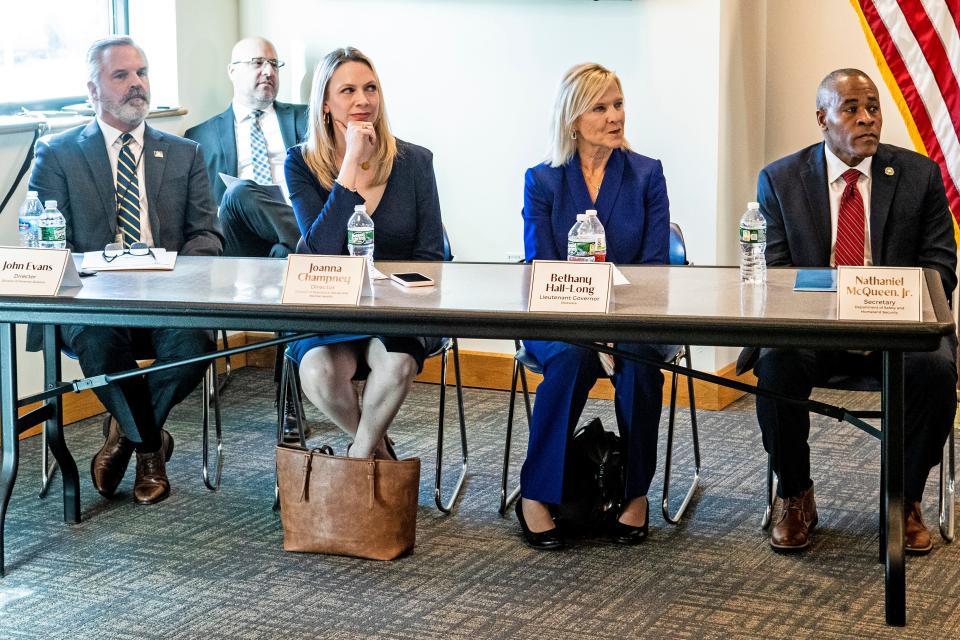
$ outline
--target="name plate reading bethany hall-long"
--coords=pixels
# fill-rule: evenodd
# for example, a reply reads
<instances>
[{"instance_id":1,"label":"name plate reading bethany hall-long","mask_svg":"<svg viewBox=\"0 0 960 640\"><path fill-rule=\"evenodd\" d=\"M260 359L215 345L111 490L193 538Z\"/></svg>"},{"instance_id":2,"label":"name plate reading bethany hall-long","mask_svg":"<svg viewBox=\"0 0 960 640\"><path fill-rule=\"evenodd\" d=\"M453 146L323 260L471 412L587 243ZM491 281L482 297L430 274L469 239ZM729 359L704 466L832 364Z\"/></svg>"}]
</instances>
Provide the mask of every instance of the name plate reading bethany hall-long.
<instances>
[{"instance_id":1,"label":"name plate reading bethany hall-long","mask_svg":"<svg viewBox=\"0 0 960 640\"><path fill-rule=\"evenodd\" d=\"M922 287L922 269L906 267L854 267L838 266L837 285L838 297L837 304L838 320L921 321Z\"/></svg>"},{"instance_id":2,"label":"name plate reading bethany hall-long","mask_svg":"<svg viewBox=\"0 0 960 640\"><path fill-rule=\"evenodd\" d=\"M358 305L366 279L366 258L357 256L343 256L292 254L288 256L281 303L286 304L317 305L335 305L354 306Z\"/></svg>"},{"instance_id":3,"label":"name plate reading bethany hall-long","mask_svg":"<svg viewBox=\"0 0 960 640\"><path fill-rule=\"evenodd\" d=\"M613 281L613 263L595 263L535 260L532 264L528 310L537 312L607 313Z\"/></svg>"}]
</instances>

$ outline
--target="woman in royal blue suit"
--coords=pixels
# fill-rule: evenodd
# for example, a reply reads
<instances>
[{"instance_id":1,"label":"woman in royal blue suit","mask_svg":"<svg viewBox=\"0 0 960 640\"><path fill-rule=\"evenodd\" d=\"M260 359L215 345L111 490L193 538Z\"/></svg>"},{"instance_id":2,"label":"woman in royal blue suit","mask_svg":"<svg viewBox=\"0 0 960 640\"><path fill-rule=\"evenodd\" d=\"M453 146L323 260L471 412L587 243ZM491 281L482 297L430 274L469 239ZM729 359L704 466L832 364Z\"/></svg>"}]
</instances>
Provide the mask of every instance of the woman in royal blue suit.
<instances>
[{"instance_id":1,"label":"woman in royal blue suit","mask_svg":"<svg viewBox=\"0 0 960 640\"><path fill-rule=\"evenodd\" d=\"M527 170L525 180L523 218L526 261L539 259L566 260L567 235L578 214L594 208L606 230L607 261L623 264L668 263L669 205L661 162L632 152L624 136L625 120L621 84L616 74L597 64L581 64L569 70L562 81L554 112L551 152L548 161ZM521 498L517 503L517 514L526 542L537 549L557 549L565 544L549 512L548 505L561 503L566 446L583 410L589 390L604 371L596 352L561 342L527 340L524 344L543 366L544 378L537 391L526 458L521 473ZM614 364L615 406L617 419L627 455L625 505L611 531L612 540L625 544L641 542L647 535L649 508L646 496L655 468L663 376L658 368L618 359ZM620 343L618 348L653 358L662 358L663 346Z\"/></svg>"},{"instance_id":2,"label":"woman in royal blue suit","mask_svg":"<svg viewBox=\"0 0 960 640\"><path fill-rule=\"evenodd\" d=\"M302 251L319 254L346 255L347 223L356 206L364 203L375 224L375 258L379 260L441 260L443 256L443 232L431 151L395 138L390 131L378 77L370 59L353 47L334 50L318 63L313 81L307 142L290 149L284 167L292 205L302 236ZM342 334L304 339L291 344L288 351L298 363L304 394L354 440L348 456L396 458L385 432L401 406L426 358L440 343L439 338L355 336ZM352 381L366 379L362 399Z\"/></svg>"}]
</instances>

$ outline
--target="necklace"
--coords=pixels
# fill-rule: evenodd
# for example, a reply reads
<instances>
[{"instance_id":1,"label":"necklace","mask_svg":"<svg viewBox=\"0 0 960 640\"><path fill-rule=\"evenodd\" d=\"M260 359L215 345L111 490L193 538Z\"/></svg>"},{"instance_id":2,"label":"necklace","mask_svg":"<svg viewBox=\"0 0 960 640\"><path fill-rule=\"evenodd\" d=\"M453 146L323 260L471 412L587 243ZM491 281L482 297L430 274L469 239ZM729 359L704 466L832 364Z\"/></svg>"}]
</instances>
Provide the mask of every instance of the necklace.
<instances>
[{"instance_id":1,"label":"necklace","mask_svg":"<svg viewBox=\"0 0 960 640\"><path fill-rule=\"evenodd\" d=\"M605 174L601 171L598 177L594 178L588 177L587 173L584 170L583 174L586 185L591 198L595 201L598 196L604 175Z\"/></svg>"}]
</instances>

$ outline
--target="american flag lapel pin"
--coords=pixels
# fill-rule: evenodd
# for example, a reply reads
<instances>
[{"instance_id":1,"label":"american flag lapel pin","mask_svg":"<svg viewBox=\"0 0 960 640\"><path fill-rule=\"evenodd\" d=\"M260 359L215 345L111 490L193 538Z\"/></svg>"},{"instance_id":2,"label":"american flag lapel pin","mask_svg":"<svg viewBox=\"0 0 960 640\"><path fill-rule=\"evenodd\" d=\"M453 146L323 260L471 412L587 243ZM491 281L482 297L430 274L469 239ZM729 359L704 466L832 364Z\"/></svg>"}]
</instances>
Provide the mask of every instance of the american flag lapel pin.
<instances>
[{"instance_id":1,"label":"american flag lapel pin","mask_svg":"<svg viewBox=\"0 0 960 640\"><path fill-rule=\"evenodd\" d=\"M154 150L153 154L155 158L163 158L164 154L162 150Z\"/></svg>"}]
</instances>

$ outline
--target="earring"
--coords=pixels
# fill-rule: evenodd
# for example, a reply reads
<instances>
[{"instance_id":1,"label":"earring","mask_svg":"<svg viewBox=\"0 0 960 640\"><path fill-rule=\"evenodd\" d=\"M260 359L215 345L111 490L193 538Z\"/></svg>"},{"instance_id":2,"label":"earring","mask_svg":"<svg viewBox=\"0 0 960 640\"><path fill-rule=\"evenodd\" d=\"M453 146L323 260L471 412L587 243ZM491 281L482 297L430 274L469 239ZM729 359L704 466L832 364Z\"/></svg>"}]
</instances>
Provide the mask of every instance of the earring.
<instances>
[{"instance_id":1,"label":"earring","mask_svg":"<svg viewBox=\"0 0 960 640\"><path fill-rule=\"evenodd\" d=\"M332 117L330 112L326 112L323 117L325 125L330 126L332 121Z\"/></svg>"},{"instance_id":2,"label":"earring","mask_svg":"<svg viewBox=\"0 0 960 640\"><path fill-rule=\"evenodd\" d=\"M577 134L576 130L571 129L570 135L571 139L576 140L577 138Z\"/></svg>"}]
</instances>

